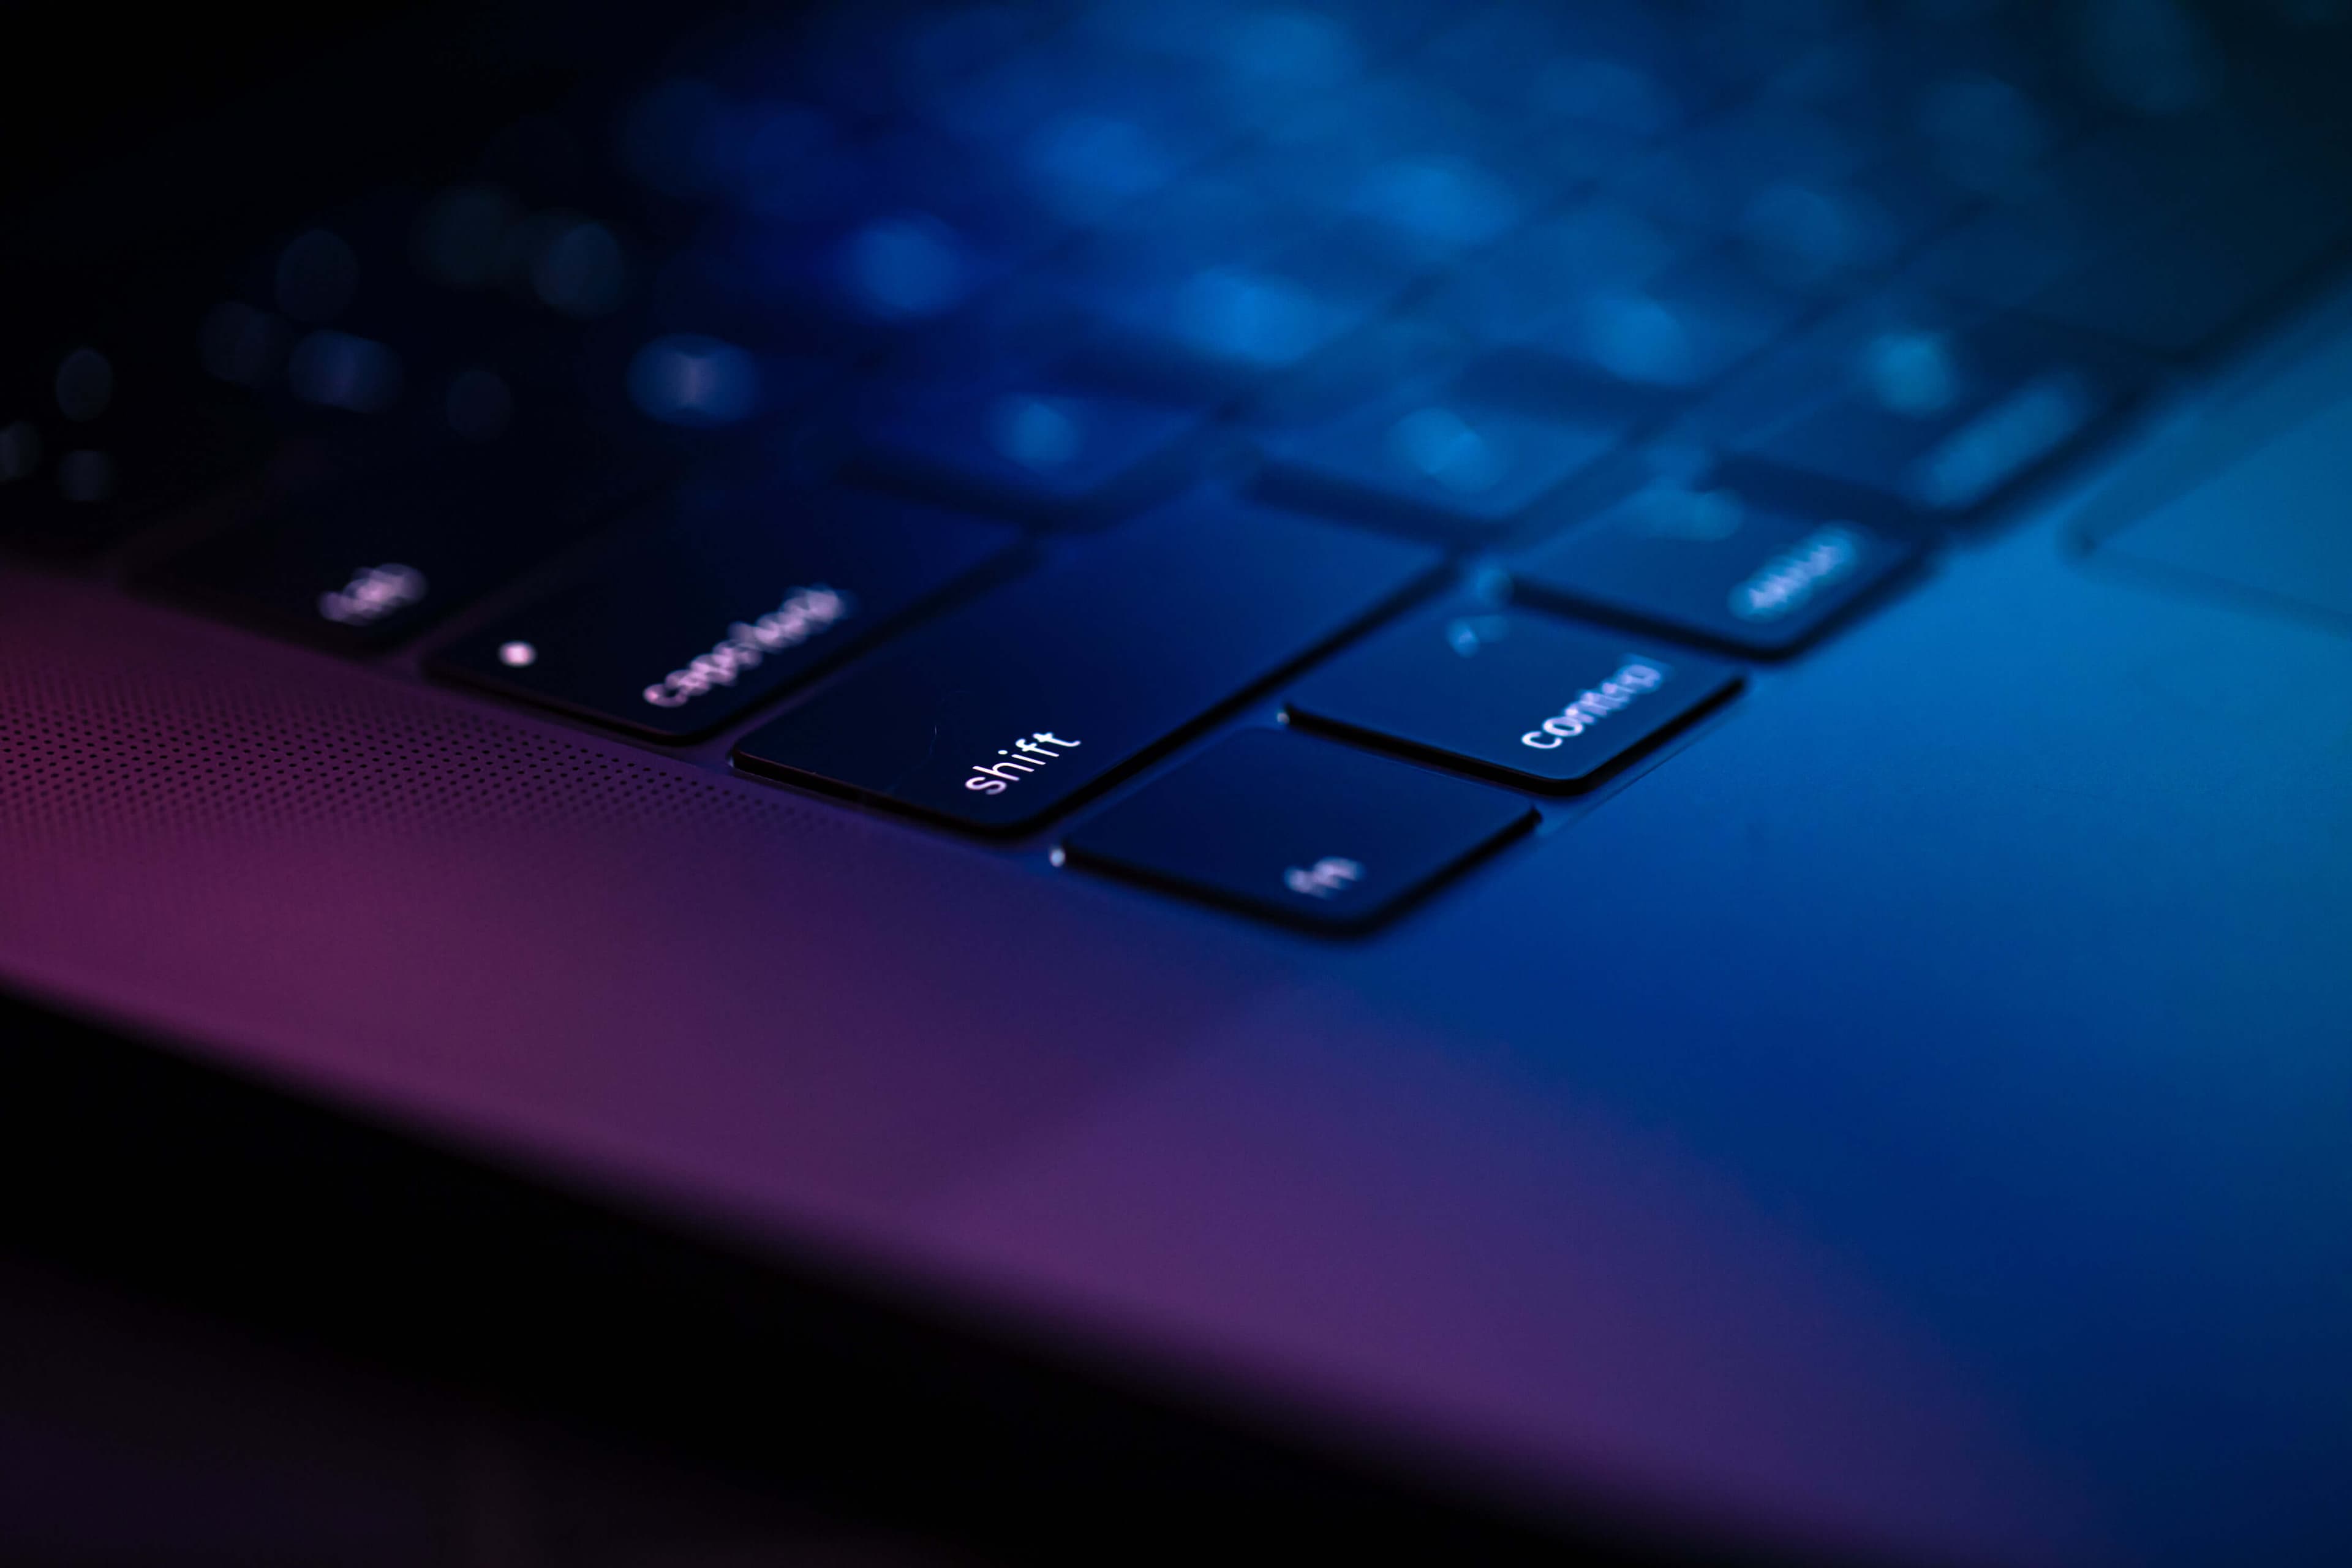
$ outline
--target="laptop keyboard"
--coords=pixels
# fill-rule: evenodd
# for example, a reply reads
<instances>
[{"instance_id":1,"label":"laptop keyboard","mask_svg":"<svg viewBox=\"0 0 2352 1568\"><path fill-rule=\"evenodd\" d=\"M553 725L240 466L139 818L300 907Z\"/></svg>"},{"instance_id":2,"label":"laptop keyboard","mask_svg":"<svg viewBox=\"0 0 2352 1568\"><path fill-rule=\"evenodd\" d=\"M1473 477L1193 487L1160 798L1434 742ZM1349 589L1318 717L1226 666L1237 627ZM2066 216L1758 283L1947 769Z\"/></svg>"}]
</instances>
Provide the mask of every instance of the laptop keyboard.
<instances>
[{"instance_id":1,"label":"laptop keyboard","mask_svg":"<svg viewBox=\"0 0 2352 1568\"><path fill-rule=\"evenodd\" d=\"M2312 4L1769 0L1052 1L1032 7L891 5L727 23L490 141L436 186L364 191L215 266L194 264L14 332L0 366L0 542L234 619L667 745L730 734L734 769L1000 837L1066 831L1067 859L1318 926L1357 927L1525 825L1529 796L1587 789L1740 689L1738 660L1783 658L1885 597L1922 558L2336 268L2352 232L2352 21ZM1290 730L1244 731L1091 816L1083 804L1247 700L1272 696Z\"/></svg>"}]
</instances>

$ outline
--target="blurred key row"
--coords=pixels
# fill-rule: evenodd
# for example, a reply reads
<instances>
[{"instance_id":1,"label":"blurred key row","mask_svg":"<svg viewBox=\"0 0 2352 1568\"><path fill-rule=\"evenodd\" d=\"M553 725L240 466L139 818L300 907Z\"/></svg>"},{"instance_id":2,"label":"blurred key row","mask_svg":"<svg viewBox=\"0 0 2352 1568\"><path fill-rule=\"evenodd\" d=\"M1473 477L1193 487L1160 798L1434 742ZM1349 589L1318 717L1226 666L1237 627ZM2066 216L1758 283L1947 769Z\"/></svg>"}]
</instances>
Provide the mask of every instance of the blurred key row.
<instances>
[{"instance_id":1,"label":"blurred key row","mask_svg":"<svg viewBox=\"0 0 2352 1568\"><path fill-rule=\"evenodd\" d=\"M113 560L143 588L356 655L404 647L455 615L471 621L426 657L433 674L663 742L707 737L825 681L736 748L737 765L989 832L1029 831L1384 614L1469 547L1503 552L1510 602L1442 600L1349 648L1284 695L1293 722L1536 792L1582 787L1737 688L1732 657L1775 658L1808 642L1922 558L1941 524L1991 506L2337 262L2352 237L2352 30L2326 6L1985 0L1487 3L1057 0L1031 7L896 5L727 20L613 92L521 122L417 188L372 191L223 258L180 258L149 287L75 294L0 344L0 543ZM1370 879L1314 870L1288 895L1336 909Z\"/></svg>"},{"instance_id":2,"label":"blurred key row","mask_svg":"<svg viewBox=\"0 0 2352 1568\"><path fill-rule=\"evenodd\" d=\"M642 442L683 429L823 427L812 443L875 479L1046 522L1137 511L1216 434L1264 457L1270 495L1481 529L1512 521L1600 454L1661 430L1811 472L1825 459L1778 396L1798 383L1820 428L1863 421L1872 456L1842 474L1937 510L1967 511L2144 387L2168 356L2202 352L2344 246L2352 141L2327 63L2346 59L2346 27L2323 8L2083 5L1484 5L1366 4L1318 5L926 7L738 22L685 44L639 88L516 126L433 194L373 193L245 258L184 268L134 306L65 311L9 346L0 401L0 536L56 549L109 549L165 506L257 476L268 497L324 468L436 461L431 439L496 445L515 423L568 422ZM1366 338L1421 342L1425 357L1365 375ZM271 468L289 439L319 450Z\"/></svg>"}]
</instances>

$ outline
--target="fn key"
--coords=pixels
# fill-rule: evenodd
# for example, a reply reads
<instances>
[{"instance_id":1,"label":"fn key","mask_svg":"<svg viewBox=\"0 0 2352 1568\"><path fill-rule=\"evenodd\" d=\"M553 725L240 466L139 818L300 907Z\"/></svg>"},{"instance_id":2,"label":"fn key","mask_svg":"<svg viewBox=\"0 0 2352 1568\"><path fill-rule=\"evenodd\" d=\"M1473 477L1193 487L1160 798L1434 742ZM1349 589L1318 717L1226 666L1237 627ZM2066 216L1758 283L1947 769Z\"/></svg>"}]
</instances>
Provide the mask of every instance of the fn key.
<instances>
[{"instance_id":1,"label":"fn key","mask_svg":"<svg viewBox=\"0 0 2352 1568\"><path fill-rule=\"evenodd\" d=\"M1080 826L1063 846L1068 862L1108 870L1259 913L1332 931L1369 926L1477 856L1529 827L1537 815L1525 802L1497 790L1285 731L1255 729L1236 734Z\"/></svg>"}]
</instances>

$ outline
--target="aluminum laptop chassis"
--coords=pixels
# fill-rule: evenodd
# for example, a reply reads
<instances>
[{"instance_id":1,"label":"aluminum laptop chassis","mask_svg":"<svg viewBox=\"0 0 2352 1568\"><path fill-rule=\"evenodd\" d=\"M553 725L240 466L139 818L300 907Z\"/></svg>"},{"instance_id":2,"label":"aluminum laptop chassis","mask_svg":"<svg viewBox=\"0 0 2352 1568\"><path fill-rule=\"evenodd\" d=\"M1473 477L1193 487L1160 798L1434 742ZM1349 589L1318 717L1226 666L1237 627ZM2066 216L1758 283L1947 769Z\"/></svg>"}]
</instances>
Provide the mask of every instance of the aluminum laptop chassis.
<instances>
[{"instance_id":1,"label":"aluminum laptop chassis","mask_svg":"<svg viewBox=\"0 0 2352 1568\"><path fill-rule=\"evenodd\" d=\"M2316 588L2231 580L2227 523L2165 525L2220 548L2135 552L2132 530L2161 504L2308 506L2305 538L2343 533L2352 471L2327 441L2277 439L2352 393L2352 312L2325 308L2213 385L2182 389L2096 469L1962 541L1901 599L1751 687L1660 753L1365 941L1324 941L1055 867L1050 831L1003 850L726 772L724 738L677 758L25 568L0 570L0 974L20 994L151 1040L192 1121L163 1110L119 1153L173 1150L167 1178L245 1207L186 1222L267 1243L309 1311L361 1295L371 1226L445 1327L508 1321L465 1292L512 1260L436 1256L413 1173L374 1204L206 1182L242 1146L205 1084L267 1085L271 1114L375 1148L345 1117L615 1214L752 1278L814 1282L956 1328L1002 1385L995 1405L926 1387L920 1352L877 1408L1065 1412L1067 1379L1190 1412L1528 1530L1696 1551L1728 1545L1906 1562L2344 1562L2352 1550L2352 667L2351 625ZM762 1369L632 1337L582 1336L578 1381L617 1387L648 1366L684 1380L665 1392L753 1425L826 1418L774 1403L794 1368L866 1364L814 1316L730 1321L651 1243L551 1313L669 1301ZM16 1125L68 1144L104 1087L44 1104L54 1073L12 1090Z\"/></svg>"}]
</instances>

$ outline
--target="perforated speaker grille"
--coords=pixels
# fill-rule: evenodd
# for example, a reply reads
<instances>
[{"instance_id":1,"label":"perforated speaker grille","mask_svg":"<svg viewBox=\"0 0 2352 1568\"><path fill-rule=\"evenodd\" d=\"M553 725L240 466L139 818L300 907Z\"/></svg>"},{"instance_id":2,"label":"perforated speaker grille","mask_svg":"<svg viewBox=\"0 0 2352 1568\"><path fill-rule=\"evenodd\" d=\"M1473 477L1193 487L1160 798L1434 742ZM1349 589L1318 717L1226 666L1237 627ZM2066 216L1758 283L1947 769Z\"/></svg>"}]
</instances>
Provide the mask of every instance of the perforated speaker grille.
<instances>
[{"instance_id":1,"label":"perforated speaker grille","mask_svg":"<svg viewBox=\"0 0 2352 1568\"><path fill-rule=\"evenodd\" d=\"M541 724L484 704L75 586L0 574L0 984L101 1009L210 1055L427 1116L568 1140L722 1184L746 1202L890 1204L1005 1147L1189 1043L1227 1000L1213 976L1260 963L1255 932L870 816Z\"/></svg>"},{"instance_id":2,"label":"perforated speaker grille","mask_svg":"<svg viewBox=\"0 0 2352 1568\"><path fill-rule=\"evenodd\" d=\"M70 840L195 835L260 823L296 832L337 826L409 832L565 820L577 830L618 832L648 819L719 827L840 818L785 796L469 711L454 700L331 667L302 653L222 642L193 627L147 624L112 605L78 606L19 589L0 603L0 832L24 851Z\"/></svg>"}]
</instances>

